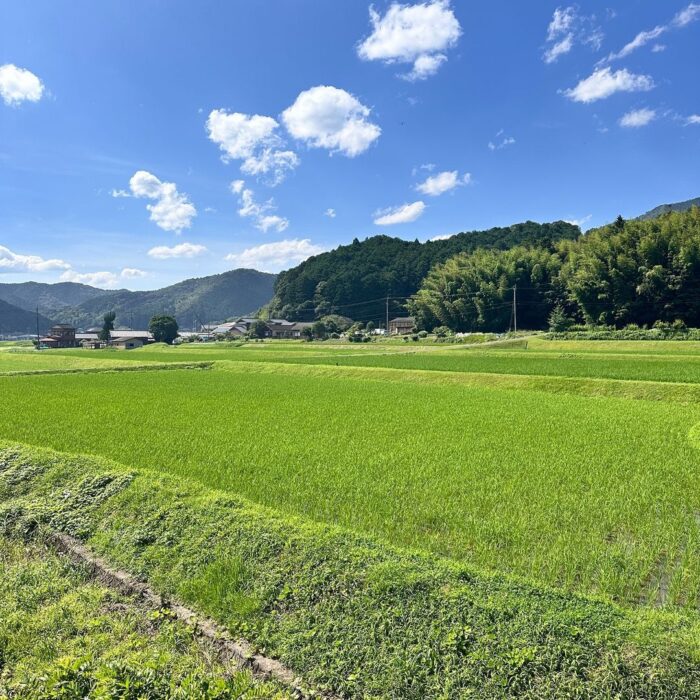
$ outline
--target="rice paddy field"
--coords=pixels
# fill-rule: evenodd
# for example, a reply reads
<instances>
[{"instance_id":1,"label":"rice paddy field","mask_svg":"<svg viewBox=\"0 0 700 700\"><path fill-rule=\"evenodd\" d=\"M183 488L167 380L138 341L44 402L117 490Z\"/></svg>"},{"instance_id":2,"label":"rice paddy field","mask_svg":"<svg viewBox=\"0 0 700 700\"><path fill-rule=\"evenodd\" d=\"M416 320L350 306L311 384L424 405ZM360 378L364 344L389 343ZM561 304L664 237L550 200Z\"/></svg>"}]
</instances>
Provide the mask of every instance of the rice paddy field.
<instances>
[{"instance_id":1,"label":"rice paddy field","mask_svg":"<svg viewBox=\"0 0 700 700\"><path fill-rule=\"evenodd\" d=\"M432 555L492 575L507 575L532 585L591 598L632 611L664 611L696 621L700 599L700 417L700 342L551 341L535 336L522 342L468 346L420 343L386 344L269 343L155 346L128 352L82 351L0 351L0 425L0 440L107 458L124 465L185 480L196 487L241 498L295 521L338 527L401 551ZM156 371L60 373L60 369L142 367L175 362L210 362L209 368ZM56 373L26 374L31 367Z\"/></svg>"}]
</instances>

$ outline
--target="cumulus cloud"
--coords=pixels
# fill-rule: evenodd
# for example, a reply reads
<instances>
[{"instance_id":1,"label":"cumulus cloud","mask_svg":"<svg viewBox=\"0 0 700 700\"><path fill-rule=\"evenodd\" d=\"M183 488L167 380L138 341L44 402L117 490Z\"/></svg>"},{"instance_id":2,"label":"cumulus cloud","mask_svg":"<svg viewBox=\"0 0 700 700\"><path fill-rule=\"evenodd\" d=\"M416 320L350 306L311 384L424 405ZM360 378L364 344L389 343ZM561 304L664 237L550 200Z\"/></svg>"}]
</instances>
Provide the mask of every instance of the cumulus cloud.
<instances>
[{"instance_id":1,"label":"cumulus cloud","mask_svg":"<svg viewBox=\"0 0 700 700\"><path fill-rule=\"evenodd\" d=\"M120 274L121 277L125 279L130 279L143 278L148 274L144 271L136 268L123 268Z\"/></svg>"},{"instance_id":2,"label":"cumulus cloud","mask_svg":"<svg viewBox=\"0 0 700 700\"><path fill-rule=\"evenodd\" d=\"M331 208L328 208L324 213L324 215L330 218L336 218L336 213L335 209Z\"/></svg>"},{"instance_id":3,"label":"cumulus cloud","mask_svg":"<svg viewBox=\"0 0 700 700\"><path fill-rule=\"evenodd\" d=\"M60 259L46 259L39 256L15 253L5 246L0 245L0 273L13 272L19 273L24 272L43 272L61 269L69 269L70 265L66 262Z\"/></svg>"},{"instance_id":4,"label":"cumulus cloud","mask_svg":"<svg viewBox=\"0 0 700 700\"><path fill-rule=\"evenodd\" d=\"M268 243L246 249L240 253L231 253L224 258L239 267L252 268L268 272L277 272L283 269L296 265L310 257L324 252L325 248L311 243L310 239L289 239L272 243Z\"/></svg>"},{"instance_id":5,"label":"cumulus cloud","mask_svg":"<svg viewBox=\"0 0 700 700\"><path fill-rule=\"evenodd\" d=\"M272 198L262 203L257 202L253 190L245 187L245 183L242 179L231 182L230 188L232 192L238 196L239 204L238 214L242 217L247 218L252 218L256 228L265 233L272 229L278 233L284 231L289 225L288 219L272 213L276 210L276 206Z\"/></svg>"},{"instance_id":6,"label":"cumulus cloud","mask_svg":"<svg viewBox=\"0 0 700 700\"><path fill-rule=\"evenodd\" d=\"M119 281L119 276L114 273L107 271L103 271L83 273L79 273L74 270L68 270L61 274L60 280L64 281L85 284L96 287L111 289L116 287Z\"/></svg>"},{"instance_id":7,"label":"cumulus cloud","mask_svg":"<svg viewBox=\"0 0 700 700\"><path fill-rule=\"evenodd\" d=\"M357 50L359 57L365 60L379 60L388 64L399 63L413 63L412 69L401 77L410 80L422 80L434 74L447 59L445 52L456 45L461 33L461 27L450 6L449 0L431 0L412 5L403 5L395 2L390 5L383 17L371 6L369 11L373 32L359 44Z\"/></svg>"},{"instance_id":8,"label":"cumulus cloud","mask_svg":"<svg viewBox=\"0 0 700 700\"><path fill-rule=\"evenodd\" d=\"M165 246L157 246L150 249L147 254L151 257L158 259L181 258L191 258L207 252L207 248L202 245L185 242L171 247Z\"/></svg>"},{"instance_id":9,"label":"cumulus cloud","mask_svg":"<svg viewBox=\"0 0 700 700\"><path fill-rule=\"evenodd\" d=\"M217 108L210 113L206 125L209 139L218 145L223 153L222 158L226 163L232 160L242 160L241 169L246 174L263 177L265 183L273 186L282 182L289 171L295 170L299 163L299 157L292 150L283 150L284 142L277 133L279 124L273 117L259 115L251 115L235 112L231 113Z\"/></svg>"},{"instance_id":10,"label":"cumulus cloud","mask_svg":"<svg viewBox=\"0 0 700 700\"><path fill-rule=\"evenodd\" d=\"M602 30L595 24L596 20L595 16L589 16L581 15L575 6L556 9L548 26L544 53L542 57L545 63L551 64L555 62L562 56L570 52L577 43L591 46L595 50L600 49L604 36Z\"/></svg>"},{"instance_id":11,"label":"cumulus cloud","mask_svg":"<svg viewBox=\"0 0 700 700\"><path fill-rule=\"evenodd\" d=\"M412 222L418 219L422 214L426 207L423 201L417 201L410 204L405 204L397 207L389 208L377 211L374 215L374 224L382 226L393 225Z\"/></svg>"},{"instance_id":12,"label":"cumulus cloud","mask_svg":"<svg viewBox=\"0 0 700 700\"><path fill-rule=\"evenodd\" d=\"M330 86L316 86L300 93L293 104L282 113L282 120L291 135L311 147L328 149L332 152L338 152L350 157L354 157L364 152L381 134L381 128L368 120L371 110L345 90Z\"/></svg>"},{"instance_id":13,"label":"cumulus cloud","mask_svg":"<svg viewBox=\"0 0 700 700\"><path fill-rule=\"evenodd\" d=\"M609 67L596 69L589 77L582 80L573 88L567 90L563 93L572 100L577 102L588 103L609 97L618 92L626 92L649 91L655 87L653 79L647 75L635 74L623 69L613 72Z\"/></svg>"},{"instance_id":14,"label":"cumulus cloud","mask_svg":"<svg viewBox=\"0 0 700 700\"><path fill-rule=\"evenodd\" d=\"M622 116L619 122L620 126L628 128L639 128L647 125L656 118L656 111L648 108L643 108L628 112Z\"/></svg>"},{"instance_id":15,"label":"cumulus cloud","mask_svg":"<svg viewBox=\"0 0 700 700\"><path fill-rule=\"evenodd\" d=\"M43 84L39 78L29 70L15 66L14 64L5 64L0 67L0 95L6 105L13 106L17 106L25 101L36 102L40 100L43 94L45 89Z\"/></svg>"},{"instance_id":16,"label":"cumulus cloud","mask_svg":"<svg viewBox=\"0 0 700 700\"><path fill-rule=\"evenodd\" d=\"M694 114L689 116L685 119L685 124L686 126L691 125L700 125L700 115Z\"/></svg>"},{"instance_id":17,"label":"cumulus cloud","mask_svg":"<svg viewBox=\"0 0 700 700\"><path fill-rule=\"evenodd\" d=\"M470 184L472 179L470 173L466 173L460 177L457 170L452 171L444 171L428 177L424 182L418 184L415 189L423 194L430 196L438 196L444 193L462 185Z\"/></svg>"},{"instance_id":18,"label":"cumulus cloud","mask_svg":"<svg viewBox=\"0 0 700 700\"><path fill-rule=\"evenodd\" d=\"M429 239L431 242L447 240L454 236L456 234L440 234L442 235L437 235Z\"/></svg>"},{"instance_id":19,"label":"cumulus cloud","mask_svg":"<svg viewBox=\"0 0 700 700\"><path fill-rule=\"evenodd\" d=\"M700 4L695 3L691 3L680 11L667 23L658 25L651 29L639 32L635 37L617 52L610 53L605 60L611 61L626 57L637 50L672 30L683 28L700 18ZM657 51L663 49L661 44L656 44L652 50Z\"/></svg>"},{"instance_id":20,"label":"cumulus cloud","mask_svg":"<svg viewBox=\"0 0 700 700\"><path fill-rule=\"evenodd\" d=\"M191 222L197 213L195 208L186 195L178 192L175 183L163 182L151 173L142 170L136 172L130 180L130 188L133 196L155 200L155 204L148 204L146 208L150 213L150 219L163 230L175 232L179 234L182 230L191 226Z\"/></svg>"}]
</instances>

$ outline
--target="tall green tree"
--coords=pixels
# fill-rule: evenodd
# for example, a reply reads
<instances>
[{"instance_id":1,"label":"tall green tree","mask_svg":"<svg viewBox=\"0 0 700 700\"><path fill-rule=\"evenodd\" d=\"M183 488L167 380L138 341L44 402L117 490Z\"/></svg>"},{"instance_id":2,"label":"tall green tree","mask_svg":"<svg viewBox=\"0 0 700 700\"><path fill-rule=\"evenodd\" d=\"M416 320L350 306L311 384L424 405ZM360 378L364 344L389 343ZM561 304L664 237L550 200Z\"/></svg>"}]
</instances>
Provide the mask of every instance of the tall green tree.
<instances>
[{"instance_id":1,"label":"tall green tree","mask_svg":"<svg viewBox=\"0 0 700 700\"><path fill-rule=\"evenodd\" d=\"M562 244L561 249L568 259L561 273L571 298L577 302L587 322L620 326L632 323L652 325L656 321L672 322L678 319L693 327L700 325L700 208L694 207L684 212L672 212L654 219L621 221L592 231L573 244Z\"/></svg>"},{"instance_id":2,"label":"tall green tree","mask_svg":"<svg viewBox=\"0 0 700 700\"><path fill-rule=\"evenodd\" d=\"M178 334L179 327L175 318L168 315L157 315L152 317L149 323L149 330L156 342L163 342L168 344L172 344Z\"/></svg>"},{"instance_id":3,"label":"tall green tree","mask_svg":"<svg viewBox=\"0 0 700 700\"><path fill-rule=\"evenodd\" d=\"M113 310L104 314L103 319L103 324L99 334L99 339L105 342L109 342L111 337L111 333L114 329L114 322L116 317L116 313Z\"/></svg>"},{"instance_id":4,"label":"tall green tree","mask_svg":"<svg viewBox=\"0 0 700 700\"><path fill-rule=\"evenodd\" d=\"M514 288L517 284L517 314L519 328L539 329L548 327L548 318L554 308L566 294L559 277L562 263L560 256L549 248L519 246L505 251L478 250L470 254L460 254L433 268L409 305L409 310L416 318L419 327L429 330L437 326L444 326L458 332L483 331L505 332L512 323Z\"/></svg>"}]
</instances>

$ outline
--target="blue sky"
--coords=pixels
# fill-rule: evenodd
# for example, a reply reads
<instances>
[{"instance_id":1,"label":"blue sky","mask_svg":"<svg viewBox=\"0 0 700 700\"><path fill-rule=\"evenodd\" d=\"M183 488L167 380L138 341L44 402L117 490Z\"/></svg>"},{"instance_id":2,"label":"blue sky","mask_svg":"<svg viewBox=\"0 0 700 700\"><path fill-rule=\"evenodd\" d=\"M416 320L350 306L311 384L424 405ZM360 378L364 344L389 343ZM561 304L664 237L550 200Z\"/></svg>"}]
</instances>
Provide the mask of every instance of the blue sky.
<instances>
[{"instance_id":1,"label":"blue sky","mask_svg":"<svg viewBox=\"0 0 700 700\"><path fill-rule=\"evenodd\" d=\"M412 5L358 0L231 0L218 2L169 0L4 0L0 9L0 281L83 281L107 287L150 288L242 266L275 271L294 265L306 255L379 233L420 240L527 220L580 220L584 229L610 221L619 213L632 217L658 204L700 196L700 4L634 0L578 3L439 0Z\"/></svg>"}]
</instances>

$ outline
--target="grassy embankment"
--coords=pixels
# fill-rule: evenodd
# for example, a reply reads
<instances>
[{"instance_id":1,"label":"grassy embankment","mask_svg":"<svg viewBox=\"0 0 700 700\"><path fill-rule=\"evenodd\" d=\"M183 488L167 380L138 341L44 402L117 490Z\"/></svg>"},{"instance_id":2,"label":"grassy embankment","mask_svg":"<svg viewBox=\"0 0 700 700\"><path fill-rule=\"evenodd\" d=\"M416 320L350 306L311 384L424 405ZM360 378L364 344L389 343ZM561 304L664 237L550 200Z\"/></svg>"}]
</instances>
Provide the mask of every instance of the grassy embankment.
<instances>
[{"instance_id":1,"label":"grassy embankment","mask_svg":"<svg viewBox=\"0 0 700 700\"><path fill-rule=\"evenodd\" d=\"M284 517L238 498L173 477L129 469L115 463L5 445L0 450L0 517L5 537L30 538L48 527L84 538L91 548L148 580L164 594L176 596L256 642L265 652L279 657L318 688L332 688L348 697L441 698L693 698L700 694L698 617L622 609L610 604L558 592L499 575L489 575L468 566L391 548L335 528ZM49 624L63 631L70 627L71 609L60 621ZM98 614L96 627L106 624ZM9 581L11 592L21 588Z\"/></svg>"},{"instance_id":2,"label":"grassy embankment","mask_svg":"<svg viewBox=\"0 0 700 700\"><path fill-rule=\"evenodd\" d=\"M211 700L251 700L255 698L281 698L288 697L271 684L254 681L248 673L234 672L218 663L212 644L194 636L192 628L174 620L167 608L155 611L147 609L136 599L122 595L92 580L88 571L58 556L42 544L42 538L10 538L3 534L0 538L0 698L81 700L85 698L129 698ZM3 529L12 526L5 519Z\"/></svg>"}]
</instances>

